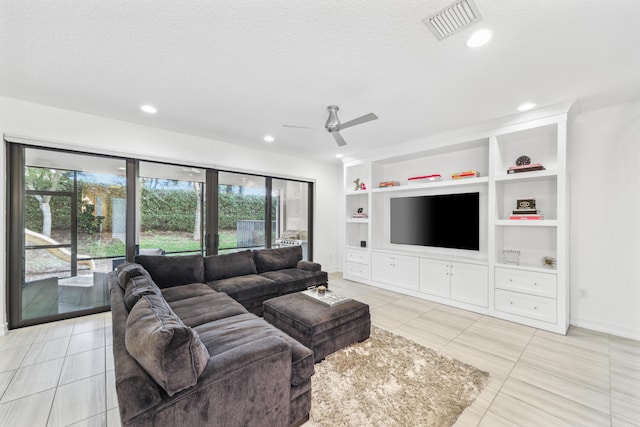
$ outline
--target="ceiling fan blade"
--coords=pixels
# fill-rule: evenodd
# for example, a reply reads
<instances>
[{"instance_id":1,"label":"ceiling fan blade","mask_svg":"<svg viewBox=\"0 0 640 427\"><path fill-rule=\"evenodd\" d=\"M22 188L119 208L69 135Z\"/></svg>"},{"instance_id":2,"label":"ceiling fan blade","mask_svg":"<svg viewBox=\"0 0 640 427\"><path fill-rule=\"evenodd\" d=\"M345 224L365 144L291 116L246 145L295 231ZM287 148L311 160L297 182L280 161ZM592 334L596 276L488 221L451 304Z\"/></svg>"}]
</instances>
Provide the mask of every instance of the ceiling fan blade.
<instances>
[{"instance_id":1,"label":"ceiling fan blade","mask_svg":"<svg viewBox=\"0 0 640 427\"><path fill-rule=\"evenodd\" d=\"M316 129L318 128L305 126L291 125L283 124L282 127L292 128L307 129Z\"/></svg>"},{"instance_id":2,"label":"ceiling fan blade","mask_svg":"<svg viewBox=\"0 0 640 427\"><path fill-rule=\"evenodd\" d=\"M336 131L337 132L331 132L332 135L336 141L338 145L339 146L341 147L346 145L347 144L346 142L340 134Z\"/></svg>"},{"instance_id":3,"label":"ceiling fan blade","mask_svg":"<svg viewBox=\"0 0 640 427\"><path fill-rule=\"evenodd\" d=\"M378 118L374 113L370 113L360 117L343 123L338 125L338 130L340 130L353 126L368 122L374 120L378 119Z\"/></svg>"}]
</instances>

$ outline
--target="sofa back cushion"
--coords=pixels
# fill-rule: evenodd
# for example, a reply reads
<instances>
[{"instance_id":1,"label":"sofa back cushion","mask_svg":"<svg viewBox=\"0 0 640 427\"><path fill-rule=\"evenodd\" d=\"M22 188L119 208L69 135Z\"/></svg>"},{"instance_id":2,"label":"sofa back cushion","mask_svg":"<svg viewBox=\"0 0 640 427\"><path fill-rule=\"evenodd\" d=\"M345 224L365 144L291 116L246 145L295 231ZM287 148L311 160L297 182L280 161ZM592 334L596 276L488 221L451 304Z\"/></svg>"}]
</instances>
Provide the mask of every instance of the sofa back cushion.
<instances>
[{"instance_id":1,"label":"sofa back cushion","mask_svg":"<svg viewBox=\"0 0 640 427\"><path fill-rule=\"evenodd\" d=\"M161 295L143 295L132 309L127 318L125 337L125 345L127 350L154 380L171 396L180 391L195 385L199 376L205 368L209 359L209 353L194 330L186 326L172 310Z\"/></svg>"},{"instance_id":2,"label":"sofa back cushion","mask_svg":"<svg viewBox=\"0 0 640 427\"><path fill-rule=\"evenodd\" d=\"M178 256L163 256L137 255L134 260L144 267L149 273L158 287L165 288L184 284L199 283L204 282L204 270L203 257L200 255Z\"/></svg>"},{"instance_id":3,"label":"sofa back cushion","mask_svg":"<svg viewBox=\"0 0 640 427\"><path fill-rule=\"evenodd\" d=\"M257 274L256 266L254 262L254 254L249 250L229 254L208 256L204 258L205 280L207 282L224 279L232 277L249 275L253 274Z\"/></svg>"},{"instance_id":4,"label":"sofa back cushion","mask_svg":"<svg viewBox=\"0 0 640 427\"><path fill-rule=\"evenodd\" d=\"M161 291L148 274L146 274L130 278L126 286L124 294L124 300L127 310L131 311L140 298L145 295L161 295Z\"/></svg>"},{"instance_id":5,"label":"sofa back cushion","mask_svg":"<svg viewBox=\"0 0 640 427\"><path fill-rule=\"evenodd\" d=\"M140 264L134 263L124 263L119 265L116 269L119 284L122 290L125 291L130 278L139 276L144 275L148 275L148 273Z\"/></svg>"},{"instance_id":6,"label":"sofa back cushion","mask_svg":"<svg viewBox=\"0 0 640 427\"><path fill-rule=\"evenodd\" d=\"M298 261L302 260L302 246L291 246L274 249L267 249L254 251L254 258L258 274L260 273L291 268L296 268Z\"/></svg>"}]
</instances>

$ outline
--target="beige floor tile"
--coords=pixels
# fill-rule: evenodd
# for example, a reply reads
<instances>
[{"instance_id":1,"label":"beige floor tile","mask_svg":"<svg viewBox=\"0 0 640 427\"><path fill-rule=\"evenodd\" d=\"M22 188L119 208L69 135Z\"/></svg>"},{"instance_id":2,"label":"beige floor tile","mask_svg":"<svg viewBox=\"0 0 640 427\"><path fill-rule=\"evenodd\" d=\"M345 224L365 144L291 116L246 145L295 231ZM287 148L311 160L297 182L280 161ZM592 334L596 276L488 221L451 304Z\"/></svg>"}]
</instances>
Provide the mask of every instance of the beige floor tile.
<instances>
[{"instance_id":1,"label":"beige floor tile","mask_svg":"<svg viewBox=\"0 0 640 427\"><path fill-rule=\"evenodd\" d=\"M103 373L105 372L105 351L104 347L84 352L71 355L65 358L63 367L60 378L59 384L62 385Z\"/></svg>"},{"instance_id":2,"label":"beige floor tile","mask_svg":"<svg viewBox=\"0 0 640 427\"><path fill-rule=\"evenodd\" d=\"M479 319L482 316L479 314L459 309L442 305L440 305L420 316L419 318L430 319L442 325L461 331L466 329Z\"/></svg>"},{"instance_id":3,"label":"beige floor tile","mask_svg":"<svg viewBox=\"0 0 640 427\"><path fill-rule=\"evenodd\" d=\"M478 425L481 427L519 427L522 425L510 421L496 414L489 410L487 411L482 419Z\"/></svg>"},{"instance_id":4,"label":"beige floor tile","mask_svg":"<svg viewBox=\"0 0 640 427\"><path fill-rule=\"evenodd\" d=\"M17 371L17 368L16 370L12 370L1 372L0 373L0 398L2 397L5 391L9 385L14 376Z\"/></svg>"},{"instance_id":5,"label":"beige floor tile","mask_svg":"<svg viewBox=\"0 0 640 427\"><path fill-rule=\"evenodd\" d=\"M116 388L115 371L106 371L106 404L107 410L117 408L118 404Z\"/></svg>"},{"instance_id":6,"label":"beige floor tile","mask_svg":"<svg viewBox=\"0 0 640 427\"><path fill-rule=\"evenodd\" d=\"M538 346L532 341L521 357L520 361L548 372L562 378L567 379L579 384L583 384L595 389L605 391L609 389L610 383L610 373L608 363L596 363L591 360L580 357L577 353L571 354L558 350L548 346Z\"/></svg>"},{"instance_id":7,"label":"beige floor tile","mask_svg":"<svg viewBox=\"0 0 640 427\"><path fill-rule=\"evenodd\" d=\"M54 388L57 386L64 359L57 359L33 365L18 369L16 373L4 394L0 403L3 403Z\"/></svg>"},{"instance_id":8,"label":"beige floor tile","mask_svg":"<svg viewBox=\"0 0 640 427\"><path fill-rule=\"evenodd\" d=\"M109 346L113 344L113 330L111 325L108 325L105 329L105 343L108 347Z\"/></svg>"},{"instance_id":9,"label":"beige floor tile","mask_svg":"<svg viewBox=\"0 0 640 427\"><path fill-rule=\"evenodd\" d=\"M102 413L95 416L77 422L69 425L69 427L107 427L107 413Z\"/></svg>"},{"instance_id":10,"label":"beige floor tile","mask_svg":"<svg viewBox=\"0 0 640 427\"><path fill-rule=\"evenodd\" d=\"M66 337L70 337L73 331L74 320L66 320L59 322L55 322L44 325L41 329L38 330L37 335L35 339L36 342L41 342Z\"/></svg>"},{"instance_id":11,"label":"beige floor tile","mask_svg":"<svg viewBox=\"0 0 640 427\"><path fill-rule=\"evenodd\" d=\"M538 348L550 350L558 354L558 356L564 356L570 358L575 358L601 364L609 364L609 347L608 342L594 342L591 338L578 339L569 336L565 337L545 331L537 331L531 341L531 345Z\"/></svg>"},{"instance_id":12,"label":"beige floor tile","mask_svg":"<svg viewBox=\"0 0 640 427\"><path fill-rule=\"evenodd\" d=\"M87 332L93 331L99 329L105 328L104 316L102 314L90 315L92 316L81 317L75 320L73 327L73 335L81 334Z\"/></svg>"},{"instance_id":13,"label":"beige floor tile","mask_svg":"<svg viewBox=\"0 0 640 427\"><path fill-rule=\"evenodd\" d=\"M439 334L434 332L430 327L430 323L421 319L414 319L414 320L399 326L392 331L426 347L438 350L445 346L450 340L458 334L458 331L449 329L447 335L443 329L438 329Z\"/></svg>"},{"instance_id":14,"label":"beige floor tile","mask_svg":"<svg viewBox=\"0 0 640 427\"><path fill-rule=\"evenodd\" d=\"M526 347L532 336L513 330L501 330L497 329L493 326L476 322L470 326L456 337L455 341L487 352L495 355L516 362Z\"/></svg>"},{"instance_id":15,"label":"beige floor tile","mask_svg":"<svg viewBox=\"0 0 640 427\"><path fill-rule=\"evenodd\" d=\"M38 333L38 330L34 328L23 328L25 329L12 330L6 335L0 337L0 351L2 351L19 347L29 346L33 343Z\"/></svg>"},{"instance_id":16,"label":"beige floor tile","mask_svg":"<svg viewBox=\"0 0 640 427\"><path fill-rule=\"evenodd\" d=\"M118 408L114 408L107 411L107 427L121 427L121 420L119 410Z\"/></svg>"},{"instance_id":17,"label":"beige floor tile","mask_svg":"<svg viewBox=\"0 0 640 427\"><path fill-rule=\"evenodd\" d=\"M529 384L547 392L555 394L606 414L610 414L610 409L609 394L608 390L603 390L592 388L582 383L576 382L566 378L558 376L540 368L522 362L517 364L511 372L510 377Z\"/></svg>"},{"instance_id":18,"label":"beige floor tile","mask_svg":"<svg viewBox=\"0 0 640 427\"><path fill-rule=\"evenodd\" d=\"M38 427L46 425L52 403L55 393L55 389L51 389L42 392L30 395L26 397L8 402L0 405L0 426L14 427Z\"/></svg>"},{"instance_id":19,"label":"beige floor tile","mask_svg":"<svg viewBox=\"0 0 640 427\"><path fill-rule=\"evenodd\" d=\"M513 331L532 336L536 333L537 329L528 326L515 323L505 320L489 316L481 316L476 323L480 325L485 325L488 327L492 327L505 332L506 333L514 332Z\"/></svg>"},{"instance_id":20,"label":"beige floor tile","mask_svg":"<svg viewBox=\"0 0 640 427\"><path fill-rule=\"evenodd\" d=\"M627 393L616 391L611 391L611 411L613 418L617 420L618 424L623 425L627 424L632 425L640 426L640 399L629 396Z\"/></svg>"},{"instance_id":21,"label":"beige floor tile","mask_svg":"<svg viewBox=\"0 0 640 427\"><path fill-rule=\"evenodd\" d=\"M542 427L546 426L553 427L576 427L579 425L569 423L560 418L522 400L511 396L505 393L499 393L490 408L489 413L494 415L505 421L501 424L496 425L516 425L520 427ZM483 420L481 425L486 426L491 426L488 420Z\"/></svg>"},{"instance_id":22,"label":"beige floor tile","mask_svg":"<svg viewBox=\"0 0 640 427\"><path fill-rule=\"evenodd\" d=\"M0 350L0 372L2 372L17 369L21 364L27 355L30 347L30 345L24 345L26 346L15 347L7 348L9 349Z\"/></svg>"},{"instance_id":23,"label":"beige floor tile","mask_svg":"<svg viewBox=\"0 0 640 427\"><path fill-rule=\"evenodd\" d=\"M114 346L110 345L105 347L106 365L106 369L107 371L115 369L113 347Z\"/></svg>"},{"instance_id":24,"label":"beige floor tile","mask_svg":"<svg viewBox=\"0 0 640 427\"><path fill-rule=\"evenodd\" d=\"M48 426L53 427L65 426L93 417L106 411L105 380L105 374L102 374L57 387L56 393L51 410Z\"/></svg>"},{"instance_id":25,"label":"beige floor tile","mask_svg":"<svg viewBox=\"0 0 640 427\"><path fill-rule=\"evenodd\" d=\"M490 375L498 380L503 380L508 376L514 365L513 361L478 348L469 346L460 342L453 340L441 349L441 352L462 362L473 366L489 373Z\"/></svg>"},{"instance_id":26,"label":"beige floor tile","mask_svg":"<svg viewBox=\"0 0 640 427\"><path fill-rule=\"evenodd\" d=\"M72 335L69 345L68 354L74 354L98 348L105 347L105 330L104 329L100 329L82 333L77 335Z\"/></svg>"},{"instance_id":27,"label":"beige floor tile","mask_svg":"<svg viewBox=\"0 0 640 427\"><path fill-rule=\"evenodd\" d=\"M30 348L22 363L22 366L27 366L59 358L63 358L65 357L70 339L70 336L60 338L47 340L40 342L34 342Z\"/></svg>"},{"instance_id":28,"label":"beige floor tile","mask_svg":"<svg viewBox=\"0 0 640 427\"><path fill-rule=\"evenodd\" d=\"M500 394L507 394L516 399L526 401L528 405L532 406L563 420L567 424L575 426L599 426L608 425L610 421L610 415L608 409L604 412L599 411L594 408L545 390L537 386L527 383L515 378L509 377L505 382L501 390Z\"/></svg>"}]
</instances>

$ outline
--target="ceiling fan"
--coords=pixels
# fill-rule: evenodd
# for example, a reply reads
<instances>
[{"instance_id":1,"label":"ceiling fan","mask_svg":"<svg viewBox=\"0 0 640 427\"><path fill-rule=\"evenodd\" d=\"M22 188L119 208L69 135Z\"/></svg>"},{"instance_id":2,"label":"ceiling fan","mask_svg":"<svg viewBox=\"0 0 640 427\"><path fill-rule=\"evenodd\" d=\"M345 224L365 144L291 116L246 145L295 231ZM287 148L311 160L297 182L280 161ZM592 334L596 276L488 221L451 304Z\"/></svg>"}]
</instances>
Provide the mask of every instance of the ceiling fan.
<instances>
[{"instance_id":1,"label":"ceiling fan","mask_svg":"<svg viewBox=\"0 0 640 427\"><path fill-rule=\"evenodd\" d=\"M345 146L346 142L339 132L340 131L347 128L374 120L379 118L374 113L370 113L344 123L341 123L337 115L339 107L334 105L331 105L326 108L329 112L329 117L324 127L334 138L339 146ZM284 127L303 128L310 128L305 126L283 125Z\"/></svg>"}]
</instances>

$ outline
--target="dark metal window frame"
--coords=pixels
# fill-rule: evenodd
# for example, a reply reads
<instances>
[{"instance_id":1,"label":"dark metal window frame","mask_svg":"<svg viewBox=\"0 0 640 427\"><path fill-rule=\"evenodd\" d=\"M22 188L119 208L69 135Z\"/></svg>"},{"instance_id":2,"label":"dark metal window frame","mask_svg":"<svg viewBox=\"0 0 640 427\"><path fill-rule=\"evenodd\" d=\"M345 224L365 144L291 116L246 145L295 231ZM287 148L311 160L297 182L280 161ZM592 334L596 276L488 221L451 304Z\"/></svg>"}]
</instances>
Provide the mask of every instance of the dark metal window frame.
<instances>
[{"instance_id":1,"label":"dark metal window frame","mask_svg":"<svg viewBox=\"0 0 640 427\"><path fill-rule=\"evenodd\" d=\"M8 235L6 242L7 261L6 286L9 328L12 329L108 311L111 307L105 306L31 319L21 319L21 287L23 282L24 260L23 256L25 249L33 248L25 245L24 234L24 198L33 190L24 190L25 149L45 150L116 159L126 160L126 259L133 262L136 252L136 197L138 185L139 165L141 161L177 166L191 167L191 165L125 157L11 142L4 140L7 144L7 224ZM265 212L265 243L267 248L271 247L272 235L271 219L272 197L271 191L273 179L304 183L308 185L308 259L313 261L314 193L314 183L304 180L239 171L211 168L204 168L206 176L205 183L205 190L201 195L207 202L201 204L204 213L201 217L204 240L203 245L204 255L218 254L219 237L218 232L218 173L223 172L241 174L265 178L266 201ZM72 228L77 229L77 212L72 208ZM72 245L77 245L77 235L72 232ZM49 192L55 195L65 195L64 192ZM35 193L43 194L48 192L35 190ZM50 246L37 246L44 249ZM69 247L54 245L50 247ZM74 195L77 199L77 187Z\"/></svg>"}]
</instances>

